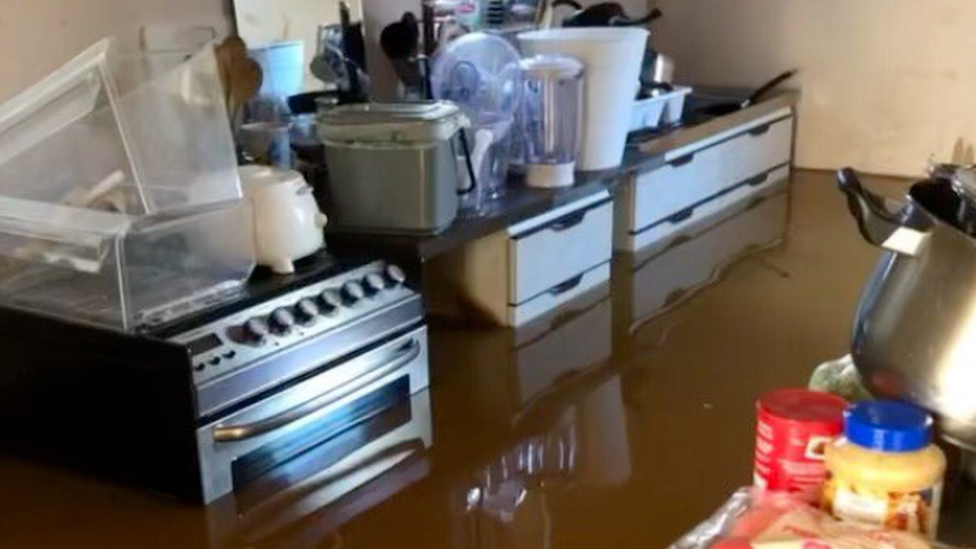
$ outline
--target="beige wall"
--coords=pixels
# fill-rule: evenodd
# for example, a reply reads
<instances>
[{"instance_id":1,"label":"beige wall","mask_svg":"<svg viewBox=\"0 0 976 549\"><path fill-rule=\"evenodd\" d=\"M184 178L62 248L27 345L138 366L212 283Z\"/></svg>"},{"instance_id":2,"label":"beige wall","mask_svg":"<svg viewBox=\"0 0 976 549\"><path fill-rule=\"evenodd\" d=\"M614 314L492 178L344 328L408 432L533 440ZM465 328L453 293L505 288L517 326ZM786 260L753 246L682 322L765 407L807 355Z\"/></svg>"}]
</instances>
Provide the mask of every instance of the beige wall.
<instances>
[{"instance_id":1,"label":"beige wall","mask_svg":"<svg viewBox=\"0 0 976 549\"><path fill-rule=\"evenodd\" d=\"M117 36L126 43L138 46L141 27L148 25L211 25L224 34L230 29L230 11L225 0L0 0L0 99L5 99L39 79L100 38L111 35Z\"/></svg>"},{"instance_id":2,"label":"beige wall","mask_svg":"<svg viewBox=\"0 0 976 549\"><path fill-rule=\"evenodd\" d=\"M976 139L976 35L976 2L969 0L689 0L663 0L658 3L667 14L655 39L657 46L677 57L679 78L694 82L754 85L784 69L795 66L804 72L799 80L804 96L800 111L798 164L807 167L832 169L846 163L872 172L908 175L917 174L930 155L949 160L958 142L967 145Z\"/></svg>"}]
</instances>

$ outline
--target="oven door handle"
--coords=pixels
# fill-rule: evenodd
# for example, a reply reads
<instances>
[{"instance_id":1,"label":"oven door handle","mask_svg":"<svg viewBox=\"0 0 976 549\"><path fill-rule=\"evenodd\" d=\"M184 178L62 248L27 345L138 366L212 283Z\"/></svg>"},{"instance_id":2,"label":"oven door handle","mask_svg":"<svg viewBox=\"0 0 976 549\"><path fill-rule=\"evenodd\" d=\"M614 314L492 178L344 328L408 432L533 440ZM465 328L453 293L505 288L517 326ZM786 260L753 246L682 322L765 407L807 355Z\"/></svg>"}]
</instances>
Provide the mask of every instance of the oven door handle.
<instances>
[{"instance_id":1,"label":"oven door handle","mask_svg":"<svg viewBox=\"0 0 976 549\"><path fill-rule=\"evenodd\" d=\"M225 443L244 441L272 432L311 415L362 389L372 383L398 370L416 360L422 349L420 342L412 340L397 351L394 356L371 371L346 384L309 401L263 420L243 425L217 426L213 431L213 437L216 442Z\"/></svg>"}]
</instances>

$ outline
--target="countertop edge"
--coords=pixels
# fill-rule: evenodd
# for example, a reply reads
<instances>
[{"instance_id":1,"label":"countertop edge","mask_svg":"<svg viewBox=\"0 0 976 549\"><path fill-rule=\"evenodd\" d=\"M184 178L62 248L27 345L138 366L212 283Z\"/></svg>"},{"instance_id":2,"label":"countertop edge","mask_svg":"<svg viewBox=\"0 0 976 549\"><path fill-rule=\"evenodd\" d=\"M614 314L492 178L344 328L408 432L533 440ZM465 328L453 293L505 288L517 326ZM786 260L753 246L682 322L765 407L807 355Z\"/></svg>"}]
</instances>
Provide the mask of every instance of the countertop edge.
<instances>
[{"instance_id":1,"label":"countertop edge","mask_svg":"<svg viewBox=\"0 0 976 549\"><path fill-rule=\"evenodd\" d=\"M528 188L522 182L522 175L516 174L510 175L507 194L481 215L467 217L461 216L442 233L430 235L390 235L333 231L326 234L329 243L344 248L366 246L401 257L412 256L423 263L472 241L487 236L514 224L604 191L613 192L628 176L663 166L668 153L787 108L794 109L800 98L799 91L783 91L749 108L684 128L680 127L662 136L630 147L623 164L618 168L600 171L577 173L577 181L572 187L550 190Z\"/></svg>"}]
</instances>

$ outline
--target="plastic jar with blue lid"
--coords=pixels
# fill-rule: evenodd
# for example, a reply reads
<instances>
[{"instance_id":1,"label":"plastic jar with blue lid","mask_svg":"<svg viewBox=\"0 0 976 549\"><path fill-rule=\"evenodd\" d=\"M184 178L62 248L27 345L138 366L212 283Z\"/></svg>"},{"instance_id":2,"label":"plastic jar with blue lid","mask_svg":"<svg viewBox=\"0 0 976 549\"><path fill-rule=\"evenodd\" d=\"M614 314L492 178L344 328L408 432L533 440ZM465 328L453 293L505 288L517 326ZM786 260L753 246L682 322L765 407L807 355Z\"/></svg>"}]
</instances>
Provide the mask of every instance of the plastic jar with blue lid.
<instances>
[{"instance_id":1,"label":"plastic jar with blue lid","mask_svg":"<svg viewBox=\"0 0 976 549\"><path fill-rule=\"evenodd\" d=\"M845 413L844 436L827 448L825 458L828 475L822 499L823 508L837 518L897 530L917 533L932 539L936 537L946 460L941 450L932 443L933 421L930 415L915 406L895 401L875 401L856 404Z\"/></svg>"}]
</instances>

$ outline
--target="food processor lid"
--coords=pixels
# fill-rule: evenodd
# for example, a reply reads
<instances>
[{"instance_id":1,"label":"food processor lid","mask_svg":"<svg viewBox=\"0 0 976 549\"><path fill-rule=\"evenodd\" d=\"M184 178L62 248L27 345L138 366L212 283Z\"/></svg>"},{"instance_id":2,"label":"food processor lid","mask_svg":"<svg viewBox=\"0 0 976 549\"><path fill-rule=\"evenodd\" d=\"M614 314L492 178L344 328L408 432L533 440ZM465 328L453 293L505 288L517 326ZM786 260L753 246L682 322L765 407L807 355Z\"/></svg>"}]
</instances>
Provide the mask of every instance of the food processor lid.
<instances>
[{"instance_id":1,"label":"food processor lid","mask_svg":"<svg viewBox=\"0 0 976 549\"><path fill-rule=\"evenodd\" d=\"M543 80L563 80L576 78L580 76L584 69L583 63L572 57L563 55L539 55L521 61L520 65L527 79Z\"/></svg>"},{"instance_id":2,"label":"food processor lid","mask_svg":"<svg viewBox=\"0 0 976 549\"><path fill-rule=\"evenodd\" d=\"M303 176L298 171L283 169L261 165L247 165L242 166L238 169L240 176L242 185L246 193L255 191L280 185L305 185L307 184Z\"/></svg>"},{"instance_id":3,"label":"food processor lid","mask_svg":"<svg viewBox=\"0 0 976 549\"><path fill-rule=\"evenodd\" d=\"M326 141L412 142L425 142L449 139L460 129L471 125L456 104L445 101L415 103L370 103L345 105L321 111L317 115L316 129L320 138Z\"/></svg>"},{"instance_id":4,"label":"food processor lid","mask_svg":"<svg viewBox=\"0 0 976 549\"><path fill-rule=\"evenodd\" d=\"M454 101L471 119L480 119L487 113L513 116L517 110L522 73L519 63L521 56L513 45L501 37L483 32L476 32L464 36L446 45L433 59L431 75L432 91L436 99Z\"/></svg>"},{"instance_id":5,"label":"food processor lid","mask_svg":"<svg viewBox=\"0 0 976 549\"><path fill-rule=\"evenodd\" d=\"M873 450L885 452L912 452L922 450L932 442L933 418L921 408L902 402L881 400L863 402L853 405L845 414L845 436L851 443Z\"/></svg>"}]
</instances>

